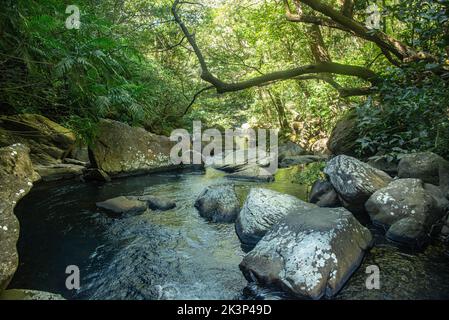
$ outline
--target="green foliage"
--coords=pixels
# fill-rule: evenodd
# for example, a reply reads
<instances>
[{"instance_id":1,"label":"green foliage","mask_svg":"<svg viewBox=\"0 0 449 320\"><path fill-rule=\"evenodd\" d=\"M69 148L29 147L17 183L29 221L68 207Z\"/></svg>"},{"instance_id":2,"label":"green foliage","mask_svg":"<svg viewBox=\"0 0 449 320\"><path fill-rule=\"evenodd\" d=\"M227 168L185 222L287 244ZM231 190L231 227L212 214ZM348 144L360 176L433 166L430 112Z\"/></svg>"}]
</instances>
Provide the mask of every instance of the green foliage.
<instances>
[{"instance_id":1,"label":"green foliage","mask_svg":"<svg viewBox=\"0 0 449 320\"><path fill-rule=\"evenodd\" d=\"M395 69L390 72L381 86L379 96L370 98L363 104L358 107L358 125L362 136L358 141L360 154L377 154L395 156L405 153L430 150L444 156L449 156L449 84L442 78L426 70L426 67L421 65L403 69Z\"/></svg>"},{"instance_id":2,"label":"green foliage","mask_svg":"<svg viewBox=\"0 0 449 320\"><path fill-rule=\"evenodd\" d=\"M316 162L306 165L304 165L303 168L293 175L292 182L297 183L303 185L310 186L316 181L324 178L324 174L323 171L327 163L323 162Z\"/></svg>"},{"instance_id":3,"label":"green foliage","mask_svg":"<svg viewBox=\"0 0 449 320\"><path fill-rule=\"evenodd\" d=\"M84 140L89 141L94 133L95 123L100 117L106 117L136 125L142 125L153 131L162 132L168 127L179 127L179 111L184 105L180 86L175 72L152 56L143 54L141 46L143 41L149 40L147 34L143 32L134 38L128 36L132 25L116 23L119 13L111 12L118 4L113 1L98 2L85 0L76 2L81 12L81 28L70 30L65 27L65 20L69 15L65 13L66 5L63 0L36 1L8 1L1 12L2 32L0 55L2 59L0 70L5 76L0 82L1 91L0 102L2 113L15 113L30 112L43 114L72 127Z\"/></svg>"}]
</instances>

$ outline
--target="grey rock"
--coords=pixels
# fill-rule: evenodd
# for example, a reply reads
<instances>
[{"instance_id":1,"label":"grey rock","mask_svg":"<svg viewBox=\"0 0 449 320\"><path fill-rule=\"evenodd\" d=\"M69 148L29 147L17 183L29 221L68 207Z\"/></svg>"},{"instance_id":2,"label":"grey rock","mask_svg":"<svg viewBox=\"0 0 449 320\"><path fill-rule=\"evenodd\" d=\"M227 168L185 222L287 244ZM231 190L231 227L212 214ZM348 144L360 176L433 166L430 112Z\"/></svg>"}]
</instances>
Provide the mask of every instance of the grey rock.
<instances>
[{"instance_id":1,"label":"grey rock","mask_svg":"<svg viewBox=\"0 0 449 320\"><path fill-rule=\"evenodd\" d=\"M437 223L445 213L445 208L448 202L437 187L429 185L424 185L422 181L418 179L400 179L392 182L386 187L381 189L374 193L366 203L365 207L374 223L388 227L387 238L397 242L419 246L426 241L429 232L433 224Z\"/></svg>"},{"instance_id":2,"label":"grey rock","mask_svg":"<svg viewBox=\"0 0 449 320\"><path fill-rule=\"evenodd\" d=\"M396 161L390 161L385 157L379 157L381 158L372 159L367 162L369 165L377 169L385 172L391 176L392 177L396 177L398 174L398 162Z\"/></svg>"},{"instance_id":3,"label":"grey rock","mask_svg":"<svg viewBox=\"0 0 449 320\"><path fill-rule=\"evenodd\" d=\"M29 155L30 149L24 145L20 144L15 144L11 146L0 148L0 245L0 293L6 289L16 270L18 265L18 254L16 244L19 237L19 223L14 213L14 209L18 201L26 195L32 187L34 182L39 179L39 175L33 170L33 166Z\"/></svg>"},{"instance_id":4,"label":"grey rock","mask_svg":"<svg viewBox=\"0 0 449 320\"><path fill-rule=\"evenodd\" d=\"M62 160L69 155L70 151L74 148L76 140L75 134L68 129L63 127L47 118L43 116L35 114L22 114L18 115L4 116L0 119L0 147L8 146L14 143L20 143L26 146L30 149L30 155L33 165L49 165L61 163Z\"/></svg>"},{"instance_id":5,"label":"grey rock","mask_svg":"<svg viewBox=\"0 0 449 320\"><path fill-rule=\"evenodd\" d=\"M63 158L63 163L68 164L76 165L80 166L87 167L89 163L84 161L82 161L75 159L69 158L65 158L64 160Z\"/></svg>"},{"instance_id":6,"label":"grey rock","mask_svg":"<svg viewBox=\"0 0 449 320\"><path fill-rule=\"evenodd\" d=\"M443 158L431 152L425 152L421 153L417 153L405 155L400 159L398 170L398 178L413 178L420 179L424 182L436 185L446 184L445 177L445 173L449 171L449 162ZM440 182L440 172L443 178Z\"/></svg>"},{"instance_id":7,"label":"grey rock","mask_svg":"<svg viewBox=\"0 0 449 320\"><path fill-rule=\"evenodd\" d=\"M286 158L290 157L294 157L304 155L307 153L306 150L297 144L290 141L288 141L288 142L279 146L278 151L278 155L279 161L281 161Z\"/></svg>"},{"instance_id":8,"label":"grey rock","mask_svg":"<svg viewBox=\"0 0 449 320\"><path fill-rule=\"evenodd\" d=\"M275 181L274 172L268 168L263 167L256 165L250 165L239 171L226 175L226 177L233 180L254 181L270 182Z\"/></svg>"},{"instance_id":9,"label":"grey rock","mask_svg":"<svg viewBox=\"0 0 449 320\"><path fill-rule=\"evenodd\" d=\"M119 196L119 197L114 198L101 202L96 203L96 206L99 208L115 214L123 214L127 215L138 214L142 213L147 210L147 204L132 197Z\"/></svg>"},{"instance_id":10,"label":"grey rock","mask_svg":"<svg viewBox=\"0 0 449 320\"><path fill-rule=\"evenodd\" d=\"M340 207L341 205L338 195L330 182L325 180L317 180L313 185L309 197L309 202L315 204L320 207Z\"/></svg>"},{"instance_id":11,"label":"grey rock","mask_svg":"<svg viewBox=\"0 0 449 320\"><path fill-rule=\"evenodd\" d=\"M365 203L374 192L388 185L393 180L388 174L354 158L349 156L342 155L334 158L327 163L324 173L328 175L330 181L346 207L353 212L363 210Z\"/></svg>"},{"instance_id":12,"label":"grey rock","mask_svg":"<svg viewBox=\"0 0 449 320\"><path fill-rule=\"evenodd\" d=\"M332 131L327 144L328 148L333 155L342 155L355 156L357 147L357 140L359 137L359 131L357 125L357 113L355 109L351 109L343 115L343 117L337 121L336 125Z\"/></svg>"},{"instance_id":13,"label":"grey rock","mask_svg":"<svg viewBox=\"0 0 449 320\"><path fill-rule=\"evenodd\" d=\"M149 132L142 128L132 127L123 123L111 120L102 119L98 124L96 137L93 143L89 148L89 154L92 166L102 170L112 177L117 177L135 175L152 172L175 169L181 167L172 163L170 157L170 152L174 144L168 137L156 135Z\"/></svg>"},{"instance_id":14,"label":"grey rock","mask_svg":"<svg viewBox=\"0 0 449 320\"><path fill-rule=\"evenodd\" d=\"M195 206L198 210L201 216L214 222L234 222L240 210L240 203L235 190L235 186L232 184L222 184L220 185L214 185L206 187L198 197L195 203Z\"/></svg>"},{"instance_id":15,"label":"grey rock","mask_svg":"<svg viewBox=\"0 0 449 320\"><path fill-rule=\"evenodd\" d=\"M274 226L244 258L240 267L248 281L255 282L268 286L275 286L300 298L319 299L323 297L331 298L336 295L360 264L366 251L372 243L372 237L370 231L361 225L350 212L343 208L310 208L307 213L291 213Z\"/></svg>"},{"instance_id":16,"label":"grey rock","mask_svg":"<svg viewBox=\"0 0 449 320\"><path fill-rule=\"evenodd\" d=\"M45 166L39 165L35 166L35 170L39 173L43 181L52 181L72 179L82 176L86 168L83 166L72 164L56 164L52 165Z\"/></svg>"},{"instance_id":17,"label":"grey rock","mask_svg":"<svg viewBox=\"0 0 449 320\"><path fill-rule=\"evenodd\" d=\"M145 196L141 196L137 197L137 200L145 202L150 209L154 210L158 210L165 211L170 210L176 207L176 203L172 200L168 199L164 197L158 197L151 195L143 195Z\"/></svg>"},{"instance_id":18,"label":"grey rock","mask_svg":"<svg viewBox=\"0 0 449 320\"><path fill-rule=\"evenodd\" d=\"M236 231L242 243L248 246L254 246L265 234L275 224L291 212L307 211L312 208L316 208L316 205L304 202L293 196L262 188L253 188L250 191L241 211L236 221Z\"/></svg>"}]
</instances>

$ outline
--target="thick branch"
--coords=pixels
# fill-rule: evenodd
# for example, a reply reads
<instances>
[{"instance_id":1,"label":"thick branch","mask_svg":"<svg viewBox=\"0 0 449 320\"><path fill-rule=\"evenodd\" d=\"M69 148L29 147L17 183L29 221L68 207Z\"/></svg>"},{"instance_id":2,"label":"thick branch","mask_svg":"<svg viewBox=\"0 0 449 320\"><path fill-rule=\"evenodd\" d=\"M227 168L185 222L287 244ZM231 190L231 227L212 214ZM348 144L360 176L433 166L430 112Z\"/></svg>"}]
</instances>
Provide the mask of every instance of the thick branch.
<instances>
[{"instance_id":1,"label":"thick branch","mask_svg":"<svg viewBox=\"0 0 449 320\"><path fill-rule=\"evenodd\" d=\"M404 60L412 56L416 56L416 51L406 45L395 39L380 31L374 32L362 24L358 22L327 5L320 0L297 0L309 6L312 9L326 16L344 27L349 29L357 35L376 44L382 49L390 52L401 60Z\"/></svg>"},{"instance_id":2,"label":"thick branch","mask_svg":"<svg viewBox=\"0 0 449 320\"><path fill-rule=\"evenodd\" d=\"M331 62L319 63L312 65L308 65L281 71L278 71L263 75L247 80L235 83L226 83L215 77L209 70L207 64L201 51L197 44L194 36L190 33L178 14L177 9L180 0L175 0L172 9L173 16L191 45L199 61L202 70L201 77L204 81L208 82L216 88L218 93L233 92L242 90L257 86L261 86L278 81L291 79L306 74L321 74L330 73L357 77L373 83L377 82L378 78L377 74L366 68L357 66L345 65Z\"/></svg>"}]
</instances>

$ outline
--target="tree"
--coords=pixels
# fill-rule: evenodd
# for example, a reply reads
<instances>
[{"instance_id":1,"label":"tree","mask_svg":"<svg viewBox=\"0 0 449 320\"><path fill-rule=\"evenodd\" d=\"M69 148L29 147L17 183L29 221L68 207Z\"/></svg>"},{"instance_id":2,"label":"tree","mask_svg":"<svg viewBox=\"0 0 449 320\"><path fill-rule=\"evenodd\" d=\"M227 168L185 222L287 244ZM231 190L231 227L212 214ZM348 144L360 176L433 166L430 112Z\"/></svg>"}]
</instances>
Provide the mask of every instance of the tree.
<instances>
[{"instance_id":1,"label":"tree","mask_svg":"<svg viewBox=\"0 0 449 320\"><path fill-rule=\"evenodd\" d=\"M320 52L320 48L324 48L324 42L319 38L320 27L333 28L353 36L358 37L375 44L393 65L398 66L420 60L435 61L435 57L428 53L414 49L410 46L379 30L371 30L361 23L354 19L354 0L344 0L339 11L320 0L294 0L296 12L292 11L289 0L284 0L287 21L298 23L312 24L311 33L316 35L312 41L312 49L316 55L325 54L325 50ZM317 59L315 64L300 66L295 68L272 72L241 81L235 82L225 82L210 72L208 65L202 51L196 41L195 35L191 33L183 21L178 11L180 5L184 3L179 0L175 0L172 7L172 13L176 22L195 53L201 67L201 79L213 85L203 90L216 89L218 93L232 92L246 89L256 86L261 86L282 80L299 79L303 80L312 79L320 79L326 81L339 91L343 96L364 95L372 92L372 88L368 87L356 88L344 88L329 75L344 75L359 78L375 86L380 79L376 73L367 67L343 64L332 62L329 56ZM304 4L310 10L311 14L305 14L303 8Z\"/></svg>"}]
</instances>

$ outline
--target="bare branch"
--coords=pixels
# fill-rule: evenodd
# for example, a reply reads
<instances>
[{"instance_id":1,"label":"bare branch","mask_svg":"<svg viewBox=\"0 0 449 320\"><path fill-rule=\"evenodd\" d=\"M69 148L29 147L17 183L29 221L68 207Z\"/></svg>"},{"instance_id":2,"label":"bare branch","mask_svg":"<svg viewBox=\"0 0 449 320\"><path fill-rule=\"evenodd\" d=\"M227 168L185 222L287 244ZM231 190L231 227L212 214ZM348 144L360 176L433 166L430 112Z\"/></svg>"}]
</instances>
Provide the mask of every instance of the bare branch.
<instances>
[{"instance_id":1,"label":"bare branch","mask_svg":"<svg viewBox=\"0 0 449 320\"><path fill-rule=\"evenodd\" d=\"M193 97L191 101L184 111L182 115L183 116L185 116L188 112L190 109L194 104L197 98L204 92L208 90L210 90L214 88L214 86L208 86L198 91Z\"/></svg>"}]
</instances>

